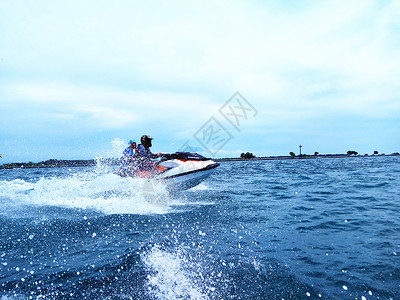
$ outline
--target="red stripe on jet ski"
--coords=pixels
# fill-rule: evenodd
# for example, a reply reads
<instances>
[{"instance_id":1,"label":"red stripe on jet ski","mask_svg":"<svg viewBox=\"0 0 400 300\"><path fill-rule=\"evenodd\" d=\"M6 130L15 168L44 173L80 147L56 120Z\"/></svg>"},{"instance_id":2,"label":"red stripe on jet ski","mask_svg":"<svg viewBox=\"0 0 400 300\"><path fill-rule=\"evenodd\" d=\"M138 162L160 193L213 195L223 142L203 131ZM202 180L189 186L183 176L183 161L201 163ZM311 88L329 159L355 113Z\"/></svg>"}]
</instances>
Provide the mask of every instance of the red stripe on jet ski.
<instances>
[{"instance_id":1,"label":"red stripe on jet ski","mask_svg":"<svg viewBox=\"0 0 400 300\"><path fill-rule=\"evenodd\" d=\"M201 161L199 160L185 159L176 159L183 162L194 161L194 162L197 161Z\"/></svg>"}]
</instances>

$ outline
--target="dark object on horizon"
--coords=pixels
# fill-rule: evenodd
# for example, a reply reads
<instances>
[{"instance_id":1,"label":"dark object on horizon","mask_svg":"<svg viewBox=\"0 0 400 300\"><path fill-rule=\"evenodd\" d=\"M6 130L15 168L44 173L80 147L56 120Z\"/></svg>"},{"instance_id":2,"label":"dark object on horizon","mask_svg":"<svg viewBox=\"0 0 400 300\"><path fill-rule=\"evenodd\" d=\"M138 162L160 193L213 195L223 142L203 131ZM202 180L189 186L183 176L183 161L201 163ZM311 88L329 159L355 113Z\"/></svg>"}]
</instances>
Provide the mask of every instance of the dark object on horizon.
<instances>
[{"instance_id":1,"label":"dark object on horizon","mask_svg":"<svg viewBox=\"0 0 400 300\"><path fill-rule=\"evenodd\" d=\"M299 147L300 151L299 156L302 156L302 152L301 151L302 145L299 145Z\"/></svg>"},{"instance_id":2,"label":"dark object on horizon","mask_svg":"<svg viewBox=\"0 0 400 300\"><path fill-rule=\"evenodd\" d=\"M294 152L291 152L289 153L292 158L294 158L296 156Z\"/></svg>"},{"instance_id":3,"label":"dark object on horizon","mask_svg":"<svg viewBox=\"0 0 400 300\"><path fill-rule=\"evenodd\" d=\"M347 150L347 155L358 155L358 152L357 151L349 150L348 152Z\"/></svg>"},{"instance_id":4,"label":"dark object on horizon","mask_svg":"<svg viewBox=\"0 0 400 300\"><path fill-rule=\"evenodd\" d=\"M248 153L241 153L241 157L240 155L241 158L250 159L256 157L252 154L254 153L246 152Z\"/></svg>"},{"instance_id":5,"label":"dark object on horizon","mask_svg":"<svg viewBox=\"0 0 400 300\"><path fill-rule=\"evenodd\" d=\"M319 153L320 152L314 152L314 156L317 156Z\"/></svg>"},{"instance_id":6,"label":"dark object on horizon","mask_svg":"<svg viewBox=\"0 0 400 300\"><path fill-rule=\"evenodd\" d=\"M10 163L4 164L0 166L0 169L33 168L41 168L64 167L81 167L92 166L96 165L96 161L92 159L93 160L65 160L49 159L49 160L36 163L32 162L14 163Z\"/></svg>"},{"instance_id":7,"label":"dark object on horizon","mask_svg":"<svg viewBox=\"0 0 400 300\"><path fill-rule=\"evenodd\" d=\"M162 155L162 159L163 161L167 160L176 159L193 160L198 161L203 161L210 160L210 158L207 158L197 153L185 152L174 152L176 153L168 154L164 154Z\"/></svg>"},{"instance_id":8,"label":"dark object on horizon","mask_svg":"<svg viewBox=\"0 0 400 300\"><path fill-rule=\"evenodd\" d=\"M375 150L374 153L374 155L377 155L379 152Z\"/></svg>"}]
</instances>

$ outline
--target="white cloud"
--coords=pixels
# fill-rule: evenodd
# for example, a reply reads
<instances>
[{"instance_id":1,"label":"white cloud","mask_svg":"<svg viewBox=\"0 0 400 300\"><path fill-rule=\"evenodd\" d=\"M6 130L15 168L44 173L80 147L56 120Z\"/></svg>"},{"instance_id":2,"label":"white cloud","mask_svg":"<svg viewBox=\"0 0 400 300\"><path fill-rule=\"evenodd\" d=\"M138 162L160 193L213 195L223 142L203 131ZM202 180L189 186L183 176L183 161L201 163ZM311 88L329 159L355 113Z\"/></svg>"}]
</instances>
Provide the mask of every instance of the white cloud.
<instances>
[{"instance_id":1,"label":"white cloud","mask_svg":"<svg viewBox=\"0 0 400 300\"><path fill-rule=\"evenodd\" d=\"M335 80L352 88L382 82L395 84L399 74L400 57L392 43L398 33L392 29L399 24L398 4L394 2L382 7L375 1L352 2L344 1L322 1L297 11L284 7L278 9L271 4L260 2L243 3L238 1L208 2L185 2L173 1L166 3L151 1L145 4L138 2L124 2L124 9L115 4L98 3L94 6L73 1L66 3L47 3L45 11L39 2L21 7L9 4L7 19L12 23L5 32L7 43L2 51L6 61L24 68L34 67L36 72L46 72L73 81L73 76L92 80L100 77L111 81L115 78L134 85L148 84L163 91L209 89L224 93L231 93L236 90L251 93L259 97L282 97L293 85L291 74L298 73L308 83L307 72L325 76L326 80ZM13 22L16 13L25 22ZM39 66L46 67L49 71L41 71Z\"/></svg>"},{"instance_id":2,"label":"white cloud","mask_svg":"<svg viewBox=\"0 0 400 300\"><path fill-rule=\"evenodd\" d=\"M59 116L64 119L86 120L86 126L98 127L102 129L121 129L148 122L172 124L183 129L182 124L187 127L196 126L204 122L219 109L219 104L213 104L210 97L200 94L146 91L138 91L113 87L97 86L84 86L62 83L39 83L17 83L7 86L3 86L3 101L19 107L22 113L24 105L36 106L37 110L47 111L53 116Z\"/></svg>"}]
</instances>

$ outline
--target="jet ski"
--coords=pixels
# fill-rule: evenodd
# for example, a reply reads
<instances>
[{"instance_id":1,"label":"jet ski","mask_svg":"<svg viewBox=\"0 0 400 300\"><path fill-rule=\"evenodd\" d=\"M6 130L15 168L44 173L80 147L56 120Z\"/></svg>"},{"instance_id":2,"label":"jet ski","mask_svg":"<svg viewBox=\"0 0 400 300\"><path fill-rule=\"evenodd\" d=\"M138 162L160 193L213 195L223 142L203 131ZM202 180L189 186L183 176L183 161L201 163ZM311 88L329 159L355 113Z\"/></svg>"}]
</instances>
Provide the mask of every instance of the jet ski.
<instances>
[{"instance_id":1,"label":"jet ski","mask_svg":"<svg viewBox=\"0 0 400 300\"><path fill-rule=\"evenodd\" d=\"M125 177L127 176L145 178L149 178L161 181L167 185L168 190L173 191L187 190L199 184L211 175L210 174L220 165L218 163L197 153L183 152L176 152L171 154L162 154L162 160L158 163L154 163L151 168L148 167L149 161L142 162L138 161L129 174L118 172L121 176ZM143 164L147 164L147 166L143 166Z\"/></svg>"}]
</instances>

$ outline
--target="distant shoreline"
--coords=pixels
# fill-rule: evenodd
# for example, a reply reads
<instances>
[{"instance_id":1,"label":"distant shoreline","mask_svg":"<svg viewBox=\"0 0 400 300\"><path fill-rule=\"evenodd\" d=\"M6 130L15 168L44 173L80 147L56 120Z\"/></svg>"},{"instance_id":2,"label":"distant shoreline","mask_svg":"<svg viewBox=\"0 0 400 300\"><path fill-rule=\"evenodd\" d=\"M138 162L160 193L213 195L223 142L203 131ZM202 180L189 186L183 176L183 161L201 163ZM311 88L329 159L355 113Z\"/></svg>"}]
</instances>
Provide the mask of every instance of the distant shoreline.
<instances>
[{"instance_id":1,"label":"distant shoreline","mask_svg":"<svg viewBox=\"0 0 400 300\"><path fill-rule=\"evenodd\" d=\"M293 160L312 159L335 158L349 158L372 157L383 157L396 156L400 156L400 154L398 153L395 153L391 154L387 154L365 155L359 155L337 154L329 154L323 155L325 154L311 155L291 156L271 156L265 157L243 158L230 158L212 159L219 162L228 161L246 161L269 160Z\"/></svg>"},{"instance_id":2,"label":"distant shoreline","mask_svg":"<svg viewBox=\"0 0 400 300\"><path fill-rule=\"evenodd\" d=\"M97 163L95 159L85 160L63 160L52 159L36 163L31 162L9 163L4 164L0 165L0 169L17 169L44 168L67 167L80 167L95 166ZM271 156L265 157L243 158L221 158L211 159L217 162L238 161L248 161L271 160L295 160L312 159L335 158L348 158L371 157L377 157L400 156L400 153L392 153L394 154L358 155L336 154L328 154L293 156ZM119 158L106 158L101 161L112 165L117 165L119 162Z\"/></svg>"},{"instance_id":3,"label":"distant shoreline","mask_svg":"<svg viewBox=\"0 0 400 300\"><path fill-rule=\"evenodd\" d=\"M49 160L36 163L31 162L13 163L8 163L1 165L0 164L0 169L21 169L40 168L44 168L67 167L80 167L95 166L97 161L93 159L89 160L63 160L51 159Z\"/></svg>"}]
</instances>

